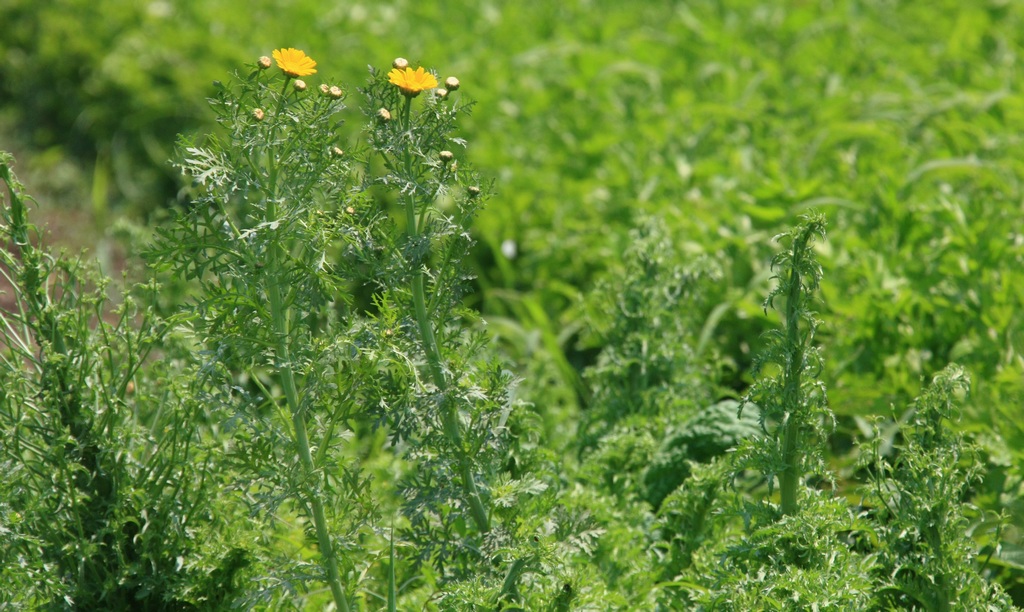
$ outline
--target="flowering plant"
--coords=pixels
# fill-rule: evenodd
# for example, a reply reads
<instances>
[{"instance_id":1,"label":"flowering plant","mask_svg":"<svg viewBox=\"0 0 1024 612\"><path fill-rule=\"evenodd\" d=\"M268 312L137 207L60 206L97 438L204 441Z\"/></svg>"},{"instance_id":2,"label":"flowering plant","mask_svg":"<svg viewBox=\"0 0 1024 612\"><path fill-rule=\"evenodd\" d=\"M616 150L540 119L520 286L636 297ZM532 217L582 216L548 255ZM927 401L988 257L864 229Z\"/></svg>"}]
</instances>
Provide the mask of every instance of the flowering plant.
<instances>
[{"instance_id":1,"label":"flowering plant","mask_svg":"<svg viewBox=\"0 0 1024 612\"><path fill-rule=\"evenodd\" d=\"M179 315L181 324L200 340L203 359L197 384L218 414L233 422L233 455L246 457L236 490L269 492L250 501L252 513L270 518L295 510L307 521L320 558L318 577L328 585L337 609L349 610L359 588L359 568L370 562L358 541L394 522L399 508L401 538L414 543L422 561L432 557L444 572L466 571L494 546L486 541L497 525L489 502L488 485L500 472L512 379L483 353L484 341L471 328L472 317L461 305L467 276L459 263L469 249L468 226L484 197L470 166L451 151L466 144L453 134L457 120L470 106L455 97L413 106L414 95L438 84L429 71L395 68L386 80L375 70L363 92L370 146L343 146L337 127L350 116L338 85L286 88L261 59L250 76L221 89L212 103L228 133L227 140L183 138L180 166L194 180L193 203L162 236L152 254L160 266L196 286L195 302ZM391 440L392 450L417 466L391 488L373 482L353 451L354 431L377 428ZM315 73L316 62L297 49L281 49L272 55L288 80ZM396 220L370 194L394 191L403 210ZM444 534L464 518L469 520L461 546Z\"/></svg>"}]
</instances>

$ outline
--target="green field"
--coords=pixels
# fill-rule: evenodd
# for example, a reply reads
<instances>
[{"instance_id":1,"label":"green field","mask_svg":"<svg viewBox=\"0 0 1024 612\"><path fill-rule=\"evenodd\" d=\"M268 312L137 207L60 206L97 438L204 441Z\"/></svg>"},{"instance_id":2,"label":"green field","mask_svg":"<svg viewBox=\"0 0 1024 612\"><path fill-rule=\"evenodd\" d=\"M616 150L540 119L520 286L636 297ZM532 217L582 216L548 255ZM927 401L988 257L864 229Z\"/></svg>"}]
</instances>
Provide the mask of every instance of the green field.
<instances>
[{"instance_id":1,"label":"green field","mask_svg":"<svg viewBox=\"0 0 1024 612\"><path fill-rule=\"evenodd\" d=\"M654 610L1003 609L1024 605L1024 6L1012 0L794 0L345 3L54 1L7 0L0 8L0 145L25 190L5 188L0 415L0 504L0 609L318 609L339 602L324 551L328 526L350 609ZM384 77L396 56L461 81L451 100L402 96ZM256 59L286 46L302 49L318 63L305 94ZM235 248L218 242L222 222L244 239L286 222L288 240ZM320 84L341 86L345 108L332 107ZM224 152L202 177L199 156ZM54 261L41 244L55 245L72 253ZM29 225L50 226L40 244ZM451 147L459 169L437 155ZM436 197L418 196L421 178Z\"/></svg>"}]
</instances>

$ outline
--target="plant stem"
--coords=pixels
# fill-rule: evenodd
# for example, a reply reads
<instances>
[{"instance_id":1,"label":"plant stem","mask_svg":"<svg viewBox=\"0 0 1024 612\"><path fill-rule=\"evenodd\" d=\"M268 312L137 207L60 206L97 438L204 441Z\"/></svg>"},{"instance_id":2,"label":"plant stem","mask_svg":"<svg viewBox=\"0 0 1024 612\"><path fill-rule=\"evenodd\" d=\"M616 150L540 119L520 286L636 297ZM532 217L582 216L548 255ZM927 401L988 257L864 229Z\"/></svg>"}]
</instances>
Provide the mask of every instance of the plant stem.
<instances>
[{"instance_id":1,"label":"plant stem","mask_svg":"<svg viewBox=\"0 0 1024 612\"><path fill-rule=\"evenodd\" d=\"M304 477L307 483L320 483L312 458L305 419L305 410L300 404L294 373L292 369L289 345L289 315L282 299L279 278L271 278L267 288L277 346L278 370L282 377L286 400L291 414L295 438ZM323 503L318 493L319 486L315 486L307 491L307 500L311 508L319 546L327 572L329 585L336 604L341 611L348 612L350 608L348 604L329 533ZM274 264L279 262L280 245L275 244L271 251ZM268 212L273 209L273 205L269 205Z\"/></svg>"},{"instance_id":2,"label":"plant stem","mask_svg":"<svg viewBox=\"0 0 1024 612\"><path fill-rule=\"evenodd\" d=\"M273 241L269 253L268 270L272 271L266 286L271 313L277 361L294 430L294 435L306 488L306 494L330 588L336 605L341 612L346 612L350 610L329 532L323 503L319 494L320 479L312 459L305 417L305 410L300 401L290 356L290 313L281 293L281 285L283 281L283 250L279 241ZM269 161L270 192L267 203L266 220L271 223L278 220L277 201L277 168L271 153ZM282 93L282 108L288 81L286 78Z\"/></svg>"},{"instance_id":3,"label":"plant stem","mask_svg":"<svg viewBox=\"0 0 1024 612\"><path fill-rule=\"evenodd\" d=\"M500 611L507 602L505 601L507 597L515 597L519 579L530 561L530 557L516 559L511 565L506 575L499 597L498 610Z\"/></svg>"},{"instance_id":4,"label":"plant stem","mask_svg":"<svg viewBox=\"0 0 1024 612\"><path fill-rule=\"evenodd\" d=\"M474 521L480 532L489 532L489 517L474 480L469 455L463 444L459 415L456 405L446 398L442 407L444 431L456 451L462 485ZM431 377L436 387L443 393L450 388L442 364L440 352L426 305L423 266L417 266L412 279L411 286L415 314ZM407 190L405 198L407 225L407 234L410 240L415 240L421 234L416 213L416 190ZM413 178L413 161L410 146L403 148L404 171L408 180ZM402 117L402 128L410 133L411 97L406 96Z\"/></svg>"},{"instance_id":5,"label":"plant stem","mask_svg":"<svg viewBox=\"0 0 1024 612\"><path fill-rule=\"evenodd\" d=\"M937 526L941 520L931 521L924 530L926 538L935 556L936 567L942 568L935 577L936 586L934 598L937 612L949 612L951 608L951 600L956 599L956 594L949 584L949 578L945 569L945 563L941 532Z\"/></svg>"},{"instance_id":6,"label":"plant stem","mask_svg":"<svg viewBox=\"0 0 1024 612\"><path fill-rule=\"evenodd\" d=\"M801 377L804 365L805 344L800 337L799 324L803 299L801 287L800 271L808 237L808 233L802 233L794 238L788 283L786 306L786 344L788 357L784 374L783 403L787 410L783 425L783 462L784 468L780 476L781 511L783 515L795 514L798 510L797 493L799 480L801 475L801 458L799 454L799 439L801 420L799 412L804 409L801 385Z\"/></svg>"},{"instance_id":7,"label":"plant stem","mask_svg":"<svg viewBox=\"0 0 1024 612\"><path fill-rule=\"evenodd\" d=\"M390 535L389 539L390 543L388 571L388 593L387 597L388 605L388 612L397 612L397 600L396 577L395 557L394 534L394 528L392 523Z\"/></svg>"}]
</instances>

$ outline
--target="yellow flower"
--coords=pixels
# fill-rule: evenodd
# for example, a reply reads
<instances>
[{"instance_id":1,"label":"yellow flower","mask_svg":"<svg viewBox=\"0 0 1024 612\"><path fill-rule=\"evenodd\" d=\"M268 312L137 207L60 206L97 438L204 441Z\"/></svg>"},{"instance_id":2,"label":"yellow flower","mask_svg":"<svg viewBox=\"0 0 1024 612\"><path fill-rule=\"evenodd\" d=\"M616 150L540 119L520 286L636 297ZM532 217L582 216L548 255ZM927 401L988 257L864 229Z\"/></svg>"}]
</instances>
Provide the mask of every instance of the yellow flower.
<instances>
[{"instance_id":1,"label":"yellow flower","mask_svg":"<svg viewBox=\"0 0 1024 612\"><path fill-rule=\"evenodd\" d=\"M314 60L306 55L304 51L292 48L286 48L284 49L278 49L273 51L273 56L279 68L289 77L298 77L310 75L318 71L314 68L317 64Z\"/></svg>"},{"instance_id":2,"label":"yellow flower","mask_svg":"<svg viewBox=\"0 0 1024 612\"><path fill-rule=\"evenodd\" d=\"M417 95L422 91L436 87L439 84L433 74L425 71L423 67L420 67L415 71L408 67L402 69L394 68L389 73L389 82L399 87L404 95L412 97Z\"/></svg>"}]
</instances>

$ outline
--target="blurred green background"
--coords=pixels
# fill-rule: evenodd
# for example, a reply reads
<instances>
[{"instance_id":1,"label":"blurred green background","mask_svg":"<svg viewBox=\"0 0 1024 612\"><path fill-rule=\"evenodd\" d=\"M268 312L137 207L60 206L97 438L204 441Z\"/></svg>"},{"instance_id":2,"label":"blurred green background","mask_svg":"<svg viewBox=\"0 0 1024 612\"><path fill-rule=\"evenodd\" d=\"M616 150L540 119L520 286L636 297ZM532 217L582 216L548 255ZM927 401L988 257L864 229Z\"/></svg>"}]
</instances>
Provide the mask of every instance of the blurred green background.
<instances>
[{"instance_id":1,"label":"blurred green background","mask_svg":"<svg viewBox=\"0 0 1024 612\"><path fill-rule=\"evenodd\" d=\"M619 265L632 228L649 215L669 230L684 258L708 253L725 273L702 318L720 366L723 394L743 392L761 332L777 322L759 304L767 290L774 235L814 207L829 218L829 239L819 253L825 266L820 335L827 363L822 374L841 425L834 443L838 465L850 456L870 414L899 415L926 380L952 360L965 365L976 382L961 425L982 443L990 470L975 502L1012 517L1007 542L1017 547L1024 522L1021 483L1024 476L1024 158L1021 54L1024 49L1024 3L1007 0L849 0L614 2L609 0L396 2L233 1L5 0L0 6L0 146L19 155L21 177L40 198L57 238L73 246L94 246L117 215L150 222L175 201L180 181L170 165L176 133L213 129L205 100L216 80L278 47L298 47L320 62L310 84L337 83L350 91L364 83L367 64L385 67L398 55L458 77L477 107L463 127L471 161L494 182L495 195L476 225L479 291L473 298L520 371L523 397L566 420L588 406L579 374L602 346L583 322L591 288ZM1006 548L998 559L1010 573L1024 569L1024 548Z\"/></svg>"}]
</instances>

